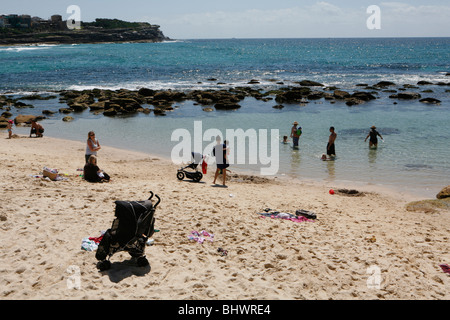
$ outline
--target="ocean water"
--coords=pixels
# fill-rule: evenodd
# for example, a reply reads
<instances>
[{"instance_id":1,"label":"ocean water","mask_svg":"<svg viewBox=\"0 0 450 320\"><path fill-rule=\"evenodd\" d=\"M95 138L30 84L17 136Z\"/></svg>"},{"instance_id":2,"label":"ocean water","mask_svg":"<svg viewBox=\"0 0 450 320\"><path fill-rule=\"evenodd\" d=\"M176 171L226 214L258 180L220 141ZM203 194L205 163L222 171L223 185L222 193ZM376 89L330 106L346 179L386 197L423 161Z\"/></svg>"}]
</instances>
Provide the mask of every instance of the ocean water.
<instances>
[{"instance_id":1,"label":"ocean water","mask_svg":"<svg viewBox=\"0 0 450 320\"><path fill-rule=\"evenodd\" d=\"M406 90L421 93L422 97L433 97L443 101L438 105L427 105L415 100L394 100L389 98L390 93L379 91L377 99L351 108L340 102L332 104L322 99L303 104L286 104L282 110L271 108L277 103L273 100L267 102L246 97L239 110L206 112L199 106L187 101L175 104L175 110L162 118L152 114L110 118L87 111L75 114L75 121L67 123L60 120L64 115L57 114L42 121L48 136L85 141L89 130L95 130L102 144L160 155L168 158L181 141L172 138L175 130L183 129L189 131L193 150L208 154L212 138L207 134L213 129L224 134L229 130L241 129L248 133L268 129L267 135L257 135L259 143L265 136L268 142L258 146L258 164L233 164L231 170L248 170L256 173L267 167L259 153L273 156L271 164L278 158L277 175L318 181L345 182L349 185L368 184L387 186L426 197L433 197L444 186L449 185L450 153L449 147L450 99L450 86L435 83L450 83L450 38L409 38L405 39L261 39L187 40L162 43L148 43L18 46L0 47L0 93L16 97L35 92L45 95L58 90L73 89L78 90L95 88L136 90L142 87L157 89L191 90L196 89L226 89L237 86L249 86L266 90L292 85L297 81L309 79L350 91L364 91L356 84L365 83L371 85L383 80L396 82L395 90L422 80L430 81L435 84ZM33 108L11 109L12 114L41 114L44 109L56 111L63 106L57 99L24 101L33 104ZM325 152L330 126L334 126L338 135L336 143L337 161L319 161L320 156ZM298 121L303 129L299 150L293 150L290 144L281 144L281 137L289 134L293 121ZM376 125L384 138L377 150L370 150L364 140L371 125ZM251 150L253 141L248 140L244 152L248 157L256 155ZM28 128L15 128L16 133L27 132ZM253 78L261 83L253 85L246 84ZM234 149L236 158L243 153ZM278 135L271 134L272 129L278 130ZM201 135L195 128L201 125ZM81 153L80 162L85 158Z\"/></svg>"}]
</instances>

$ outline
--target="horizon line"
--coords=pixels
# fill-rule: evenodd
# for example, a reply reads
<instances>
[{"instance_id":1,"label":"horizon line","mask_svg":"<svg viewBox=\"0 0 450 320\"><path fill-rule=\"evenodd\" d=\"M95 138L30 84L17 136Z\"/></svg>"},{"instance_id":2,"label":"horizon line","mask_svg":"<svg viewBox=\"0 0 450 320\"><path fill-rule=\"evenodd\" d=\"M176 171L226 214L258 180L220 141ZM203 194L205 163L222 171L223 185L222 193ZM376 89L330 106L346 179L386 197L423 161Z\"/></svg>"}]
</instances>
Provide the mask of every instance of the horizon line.
<instances>
[{"instance_id":1,"label":"horizon line","mask_svg":"<svg viewBox=\"0 0 450 320\"><path fill-rule=\"evenodd\" d=\"M193 40L264 40L269 40L292 39L408 39L431 38L440 38L438 39L446 38L450 38L450 34L449 36L385 36L371 37L357 36L335 37L241 37L243 38L237 37L218 37L196 38L170 38L170 36L168 41Z\"/></svg>"}]
</instances>

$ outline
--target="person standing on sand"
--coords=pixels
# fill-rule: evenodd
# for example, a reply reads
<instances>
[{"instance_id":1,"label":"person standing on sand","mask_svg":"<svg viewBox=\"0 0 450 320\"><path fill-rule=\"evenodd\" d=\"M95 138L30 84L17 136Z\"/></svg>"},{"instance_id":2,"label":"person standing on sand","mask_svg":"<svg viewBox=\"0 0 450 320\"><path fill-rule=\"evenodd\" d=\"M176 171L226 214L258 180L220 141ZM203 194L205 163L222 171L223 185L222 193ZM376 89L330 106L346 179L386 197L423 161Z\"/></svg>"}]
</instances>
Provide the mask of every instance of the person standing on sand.
<instances>
[{"instance_id":1,"label":"person standing on sand","mask_svg":"<svg viewBox=\"0 0 450 320\"><path fill-rule=\"evenodd\" d=\"M336 156L335 147L335 141L337 137L337 134L335 133L335 129L334 127L330 127L329 132L330 130L330 134L327 146L327 155L331 157L335 157Z\"/></svg>"},{"instance_id":2,"label":"person standing on sand","mask_svg":"<svg viewBox=\"0 0 450 320\"><path fill-rule=\"evenodd\" d=\"M89 162L89 158L92 154L93 155L97 156L97 151L101 149L100 143L99 143L98 139L95 138L95 133L92 131L91 130L88 134L87 144L86 148L85 159L85 163L87 163Z\"/></svg>"},{"instance_id":3,"label":"person standing on sand","mask_svg":"<svg viewBox=\"0 0 450 320\"><path fill-rule=\"evenodd\" d=\"M221 171L222 171L223 179L223 186L226 187L226 170L229 166L228 159L228 153L227 140L224 141L224 144L221 144L221 140L220 136L216 136L216 141L217 143L213 150L213 154L216 158L217 169L216 170L214 179L213 184L216 184L216 180L220 172Z\"/></svg>"},{"instance_id":4,"label":"person standing on sand","mask_svg":"<svg viewBox=\"0 0 450 320\"><path fill-rule=\"evenodd\" d=\"M298 123L299 122L295 121L291 130L291 134L290 136L293 140L293 147L298 149L299 139L302 133L301 127L297 128Z\"/></svg>"},{"instance_id":5,"label":"person standing on sand","mask_svg":"<svg viewBox=\"0 0 450 320\"><path fill-rule=\"evenodd\" d=\"M365 141L365 143L370 136L369 143L369 147L375 147L376 149L378 142L378 138L377 140L378 135L383 141L383 138L379 132L377 131L375 126L372 126L370 131L368 135L367 136L364 141Z\"/></svg>"},{"instance_id":6,"label":"person standing on sand","mask_svg":"<svg viewBox=\"0 0 450 320\"><path fill-rule=\"evenodd\" d=\"M11 139L12 135L12 130L13 120L8 120L7 128L8 134L8 139Z\"/></svg>"}]
</instances>

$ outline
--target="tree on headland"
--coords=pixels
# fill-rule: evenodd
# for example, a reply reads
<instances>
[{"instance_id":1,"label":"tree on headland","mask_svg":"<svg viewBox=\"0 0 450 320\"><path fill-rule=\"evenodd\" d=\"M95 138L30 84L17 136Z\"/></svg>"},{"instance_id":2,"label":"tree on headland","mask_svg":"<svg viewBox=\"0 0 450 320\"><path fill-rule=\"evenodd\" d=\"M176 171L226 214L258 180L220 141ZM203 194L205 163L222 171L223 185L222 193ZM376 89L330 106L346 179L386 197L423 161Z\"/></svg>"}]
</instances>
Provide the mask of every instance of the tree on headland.
<instances>
[{"instance_id":1,"label":"tree on headland","mask_svg":"<svg viewBox=\"0 0 450 320\"><path fill-rule=\"evenodd\" d=\"M129 22L117 19L112 19L98 18L93 22L82 22L82 26L87 27L94 27L106 29L111 29L130 28L134 28L151 27L151 24L144 22Z\"/></svg>"}]
</instances>

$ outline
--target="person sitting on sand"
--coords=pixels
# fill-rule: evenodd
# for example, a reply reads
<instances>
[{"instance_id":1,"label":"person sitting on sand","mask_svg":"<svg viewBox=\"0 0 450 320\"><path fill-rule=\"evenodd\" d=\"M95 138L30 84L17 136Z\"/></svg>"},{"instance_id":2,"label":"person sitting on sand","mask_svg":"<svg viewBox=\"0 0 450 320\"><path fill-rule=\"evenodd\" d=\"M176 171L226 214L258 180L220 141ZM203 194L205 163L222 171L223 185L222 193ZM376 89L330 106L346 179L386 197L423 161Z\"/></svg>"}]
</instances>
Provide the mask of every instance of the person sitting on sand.
<instances>
[{"instance_id":1,"label":"person sitting on sand","mask_svg":"<svg viewBox=\"0 0 450 320\"><path fill-rule=\"evenodd\" d=\"M31 138L32 134L35 134L36 137L43 137L44 129L42 125L35 121L37 120L34 119L32 120L31 121L31 125L30 136Z\"/></svg>"},{"instance_id":2,"label":"person sitting on sand","mask_svg":"<svg viewBox=\"0 0 450 320\"><path fill-rule=\"evenodd\" d=\"M375 147L376 149L378 142L378 138L377 140L378 135L383 141L383 138L379 132L377 131L375 126L372 126L370 131L368 135L367 136L364 141L365 141L365 143L370 136L369 143L369 147Z\"/></svg>"},{"instance_id":3,"label":"person sitting on sand","mask_svg":"<svg viewBox=\"0 0 450 320\"><path fill-rule=\"evenodd\" d=\"M94 154L89 157L88 163L84 166L84 179L89 182L109 182L111 177L97 166L97 158Z\"/></svg>"}]
</instances>

